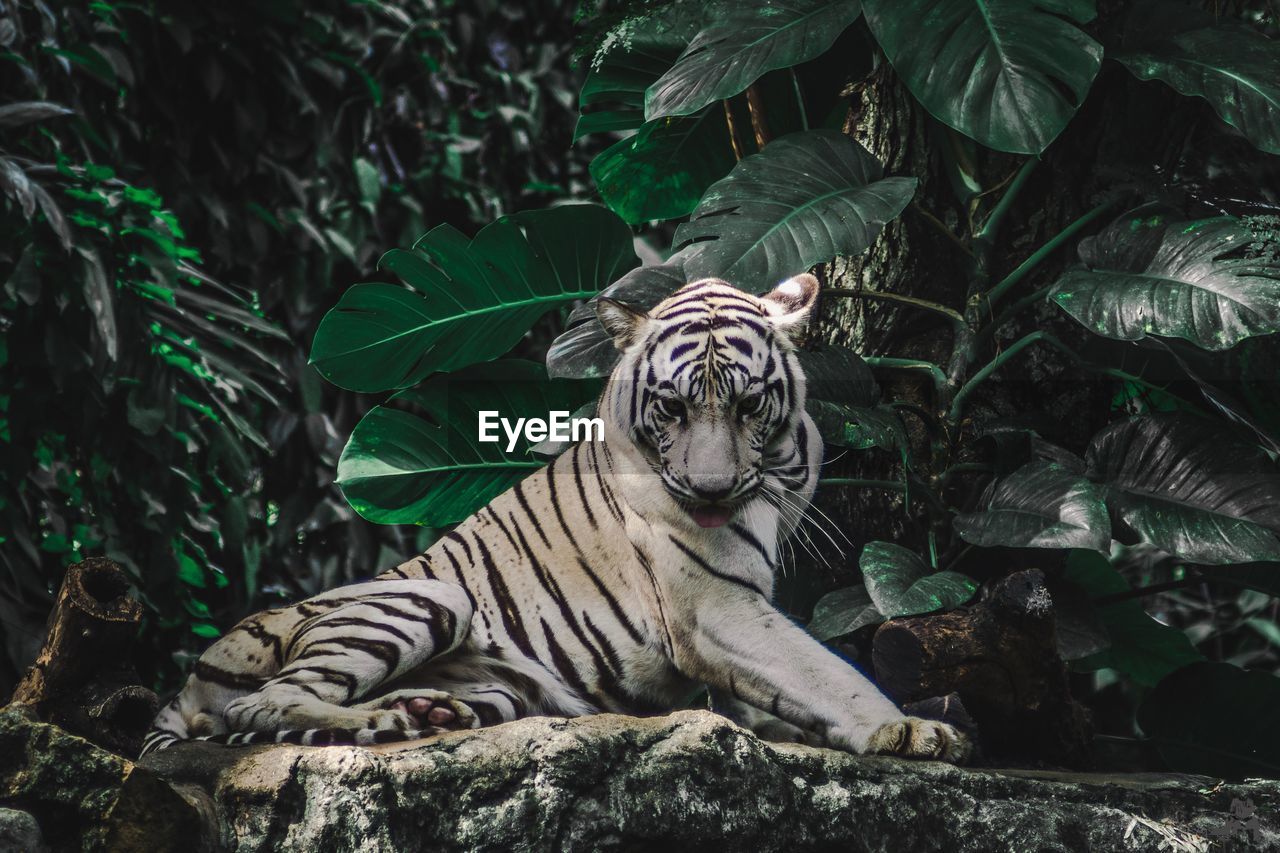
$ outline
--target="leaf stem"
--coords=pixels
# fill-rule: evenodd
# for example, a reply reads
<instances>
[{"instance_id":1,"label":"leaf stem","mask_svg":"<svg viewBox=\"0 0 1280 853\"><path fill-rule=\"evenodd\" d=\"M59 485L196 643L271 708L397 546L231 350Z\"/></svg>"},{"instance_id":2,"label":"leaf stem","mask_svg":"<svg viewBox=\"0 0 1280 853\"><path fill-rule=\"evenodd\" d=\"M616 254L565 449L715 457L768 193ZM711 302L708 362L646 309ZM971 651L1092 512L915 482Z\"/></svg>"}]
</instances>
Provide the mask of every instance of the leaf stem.
<instances>
[{"instance_id":1,"label":"leaf stem","mask_svg":"<svg viewBox=\"0 0 1280 853\"><path fill-rule=\"evenodd\" d=\"M822 291L824 295L845 298L857 298L896 302L939 314L945 317L954 324L963 324L964 318L959 312L938 303L911 296L887 292L848 288L830 288Z\"/></svg>"},{"instance_id":2,"label":"leaf stem","mask_svg":"<svg viewBox=\"0 0 1280 853\"><path fill-rule=\"evenodd\" d=\"M946 238L972 262L975 258L969 247L938 218L918 203L913 201L911 206L918 213L933 227Z\"/></svg>"},{"instance_id":3,"label":"leaf stem","mask_svg":"<svg viewBox=\"0 0 1280 853\"><path fill-rule=\"evenodd\" d=\"M1042 331L1038 330L1027 335L1012 344L975 373L956 393L951 403L949 415L953 422L957 422L968 396L984 381L1024 349L1038 342L1042 341L1069 353L1075 360L1079 360L1075 353L1055 338Z\"/></svg>"},{"instance_id":4,"label":"leaf stem","mask_svg":"<svg viewBox=\"0 0 1280 853\"><path fill-rule=\"evenodd\" d=\"M874 488L902 492L906 490L905 484L895 481L868 479L846 478L824 478L818 480L817 486Z\"/></svg>"},{"instance_id":5,"label":"leaf stem","mask_svg":"<svg viewBox=\"0 0 1280 853\"><path fill-rule=\"evenodd\" d=\"M1140 377L1118 369L1095 364L1087 361L1067 345L1049 333L1038 330L1027 335L1012 344L981 369L955 393L948 415L953 421L957 421L967 398L977 386L1022 350L1034 343L1042 342L1063 353L1074 363L1084 370L1126 382L1131 382L1167 394L1186 406L1190 411L1203 412L1200 407L1170 393L1165 389Z\"/></svg>"},{"instance_id":6,"label":"leaf stem","mask_svg":"<svg viewBox=\"0 0 1280 853\"><path fill-rule=\"evenodd\" d=\"M928 361L912 359L871 356L866 356L863 360L870 366L874 368L913 370L925 370L930 373L936 387L942 387L946 382L946 376L938 365Z\"/></svg>"},{"instance_id":7,"label":"leaf stem","mask_svg":"<svg viewBox=\"0 0 1280 853\"><path fill-rule=\"evenodd\" d=\"M1029 157L1022 165L976 235L975 242L980 243L992 243L1005 217L1020 193L1028 178L1039 162L1035 157Z\"/></svg>"},{"instance_id":8,"label":"leaf stem","mask_svg":"<svg viewBox=\"0 0 1280 853\"><path fill-rule=\"evenodd\" d=\"M983 341L1028 307L1044 300L1052 289L1054 285L1047 285L1021 298L1005 308L995 319L978 330L974 338L975 342Z\"/></svg>"},{"instance_id":9,"label":"leaf stem","mask_svg":"<svg viewBox=\"0 0 1280 853\"><path fill-rule=\"evenodd\" d=\"M1049 240L987 292L985 299L989 305L994 305L1016 284L1055 250L1089 224L1115 206L1117 199L1111 198L1097 205L1065 227L1062 231Z\"/></svg>"},{"instance_id":10,"label":"leaf stem","mask_svg":"<svg viewBox=\"0 0 1280 853\"><path fill-rule=\"evenodd\" d=\"M801 128L805 131L809 131L810 127L800 82L794 66L790 66L789 71L791 80L801 121Z\"/></svg>"}]
</instances>

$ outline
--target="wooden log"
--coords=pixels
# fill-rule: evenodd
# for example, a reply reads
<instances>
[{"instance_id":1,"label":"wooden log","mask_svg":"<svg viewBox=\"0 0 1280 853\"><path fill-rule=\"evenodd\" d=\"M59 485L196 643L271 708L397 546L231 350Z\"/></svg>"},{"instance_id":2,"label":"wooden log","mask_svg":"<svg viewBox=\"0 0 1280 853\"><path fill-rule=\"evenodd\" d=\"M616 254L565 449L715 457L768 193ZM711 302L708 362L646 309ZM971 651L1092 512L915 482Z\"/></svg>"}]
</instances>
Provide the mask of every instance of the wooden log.
<instances>
[{"instance_id":1,"label":"wooden log","mask_svg":"<svg viewBox=\"0 0 1280 853\"><path fill-rule=\"evenodd\" d=\"M42 720L52 722L105 747L124 753L135 753L158 704L154 693L140 686L131 665L131 648L142 617L142 607L128 595L129 581L118 563L104 558L90 558L69 567L50 615L45 641L36 660L16 687L10 703L28 708Z\"/></svg>"},{"instance_id":2,"label":"wooden log","mask_svg":"<svg viewBox=\"0 0 1280 853\"><path fill-rule=\"evenodd\" d=\"M901 704L914 703L955 694L978 728L982 749L988 756L1038 761L1078 767L1087 765L1091 728L1087 710L1070 696L1065 665L1057 654L1052 604L1039 569L1013 573L992 586L978 603L968 608L935 615L893 619L880 626L873 640L873 662L879 684Z\"/></svg>"}]
</instances>

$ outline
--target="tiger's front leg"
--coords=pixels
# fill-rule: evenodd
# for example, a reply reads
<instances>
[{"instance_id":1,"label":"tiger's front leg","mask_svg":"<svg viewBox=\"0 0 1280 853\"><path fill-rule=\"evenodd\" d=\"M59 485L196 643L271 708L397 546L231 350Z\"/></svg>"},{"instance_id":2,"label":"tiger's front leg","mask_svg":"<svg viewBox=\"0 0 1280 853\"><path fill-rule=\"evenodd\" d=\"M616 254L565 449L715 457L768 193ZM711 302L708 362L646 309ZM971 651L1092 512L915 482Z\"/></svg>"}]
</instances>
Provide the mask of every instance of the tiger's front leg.
<instances>
[{"instance_id":1,"label":"tiger's front leg","mask_svg":"<svg viewBox=\"0 0 1280 853\"><path fill-rule=\"evenodd\" d=\"M968 738L948 724L905 716L868 678L798 627L761 596L727 588L719 592L713 617L704 612L696 627L683 637L676 664L685 674L731 694L738 701L764 710L805 732L813 732L831 746L858 753L880 753L962 762L970 755Z\"/></svg>"}]
</instances>

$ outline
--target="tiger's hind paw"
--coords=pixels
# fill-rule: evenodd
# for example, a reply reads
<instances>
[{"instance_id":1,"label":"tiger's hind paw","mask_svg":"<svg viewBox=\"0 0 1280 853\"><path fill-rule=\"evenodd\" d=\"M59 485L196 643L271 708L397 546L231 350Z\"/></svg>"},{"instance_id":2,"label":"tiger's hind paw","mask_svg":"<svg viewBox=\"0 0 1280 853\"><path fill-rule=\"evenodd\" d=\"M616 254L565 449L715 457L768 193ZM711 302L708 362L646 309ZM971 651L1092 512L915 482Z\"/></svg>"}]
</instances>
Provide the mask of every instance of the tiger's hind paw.
<instances>
[{"instance_id":1,"label":"tiger's hind paw","mask_svg":"<svg viewBox=\"0 0 1280 853\"><path fill-rule=\"evenodd\" d=\"M872 754L881 754L940 760L960 764L967 760L971 752L971 745L967 736L949 724L915 717L905 717L882 726L874 732L868 742L865 752Z\"/></svg>"}]
</instances>

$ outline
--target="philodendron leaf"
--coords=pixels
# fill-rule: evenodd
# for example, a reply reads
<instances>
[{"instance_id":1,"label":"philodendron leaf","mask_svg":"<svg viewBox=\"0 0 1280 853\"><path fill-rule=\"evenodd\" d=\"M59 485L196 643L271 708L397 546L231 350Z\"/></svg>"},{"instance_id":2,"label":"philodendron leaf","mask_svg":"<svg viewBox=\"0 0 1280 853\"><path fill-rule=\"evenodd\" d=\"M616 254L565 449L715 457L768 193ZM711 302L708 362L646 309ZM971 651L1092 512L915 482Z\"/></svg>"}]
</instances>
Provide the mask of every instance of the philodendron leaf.
<instances>
[{"instance_id":1,"label":"philodendron leaf","mask_svg":"<svg viewBox=\"0 0 1280 853\"><path fill-rule=\"evenodd\" d=\"M1225 122L1237 128L1257 148L1280 155L1280 44L1247 26L1225 20L1212 21L1202 27L1198 9L1170 9L1164 20L1175 25L1181 20L1187 20L1183 28L1151 27L1149 18L1144 17L1140 26L1151 34L1135 33L1137 45L1121 50L1113 56L1140 80L1160 80L1184 95L1205 98ZM1147 5L1154 12L1158 7Z\"/></svg>"},{"instance_id":2,"label":"philodendron leaf","mask_svg":"<svg viewBox=\"0 0 1280 853\"><path fill-rule=\"evenodd\" d=\"M694 115L656 120L643 125L636 134L617 142L594 158L590 165L590 172L605 203L629 224L683 217L692 212L709 186L726 175L736 162L723 111L717 107L709 107Z\"/></svg>"},{"instance_id":3,"label":"philodendron leaf","mask_svg":"<svg viewBox=\"0 0 1280 853\"><path fill-rule=\"evenodd\" d=\"M826 345L819 348L798 350L797 358L805 376L808 399L861 407L872 407L879 401L879 390L870 368L862 357L852 350L845 347Z\"/></svg>"},{"instance_id":4,"label":"philodendron leaf","mask_svg":"<svg viewBox=\"0 0 1280 853\"><path fill-rule=\"evenodd\" d=\"M717 9L709 23L696 35L672 67L648 88L645 97L645 117L650 120L667 116L689 115L713 103L737 95L769 71L800 64L826 51L842 31L856 20L860 12L858 0L763 0L753 3L725 4Z\"/></svg>"},{"instance_id":5,"label":"philodendron leaf","mask_svg":"<svg viewBox=\"0 0 1280 853\"><path fill-rule=\"evenodd\" d=\"M1137 340L1149 335L1184 338L1207 350L1224 350L1251 336L1280 331L1280 261L1273 256L1250 257L1242 250L1254 239L1246 227L1232 218L1169 224L1156 231L1132 228L1133 223L1122 219L1096 237L1081 241L1080 254L1087 268L1066 273L1056 284L1050 298L1083 325L1100 335L1121 340Z\"/></svg>"},{"instance_id":6,"label":"philodendron leaf","mask_svg":"<svg viewBox=\"0 0 1280 853\"><path fill-rule=\"evenodd\" d=\"M446 224L433 229L409 250L393 250L383 257L380 266L398 275L409 287L378 283L354 285L322 320L313 343L310 361L333 383L351 390L370 392L409 387L432 373L495 359L508 351L548 309L591 297L637 264L630 229L610 211L595 205L568 205L503 217L482 229L473 241Z\"/></svg>"},{"instance_id":7,"label":"philodendron leaf","mask_svg":"<svg viewBox=\"0 0 1280 853\"><path fill-rule=\"evenodd\" d=\"M1096 606L1096 612L1109 641L1108 648L1073 661L1073 668L1084 671L1112 668L1127 675L1140 685L1153 686L1172 671L1203 658L1182 631L1159 622L1146 613L1137 600L1128 599ZM1104 556L1092 551L1076 550L1068 556L1064 579L1080 588L1093 599L1129 591L1129 585Z\"/></svg>"},{"instance_id":8,"label":"philodendron leaf","mask_svg":"<svg viewBox=\"0 0 1280 853\"><path fill-rule=\"evenodd\" d=\"M811 130L781 137L768 144L760 153L742 159L726 177L709 187L690 220L676 229L675 244L682 246L699 245L699 250L684 263L689 278L718 277L751 292L760 292L839 254L859 254L869 246L885 223L897 216L915 194L915 178L881 178L881 164L855 141L835 130Z\"/></svg>"},{"instance_id":9,"label":"philodendron leaf","mask_svg":"<svg viewBox=\"0 0 1280 853\"><path fill-rule=\"evenodd\" d=\"M1218 423L1174 414L1162 414L1122 420L1107 427L1094 437L1086 455L1088 477L1108 488L1107 501L1115 525L1121 525L1142 540L1191 562L1213 565L1280 560L1280 470L1261 449L1225 433Z\"/></svg>"},{"instance_id":10,"label":"philodendron leaf","mask_svg":"<svg viewBox=\"0 0 1280 853\"><path fill-rule=\"evenodd\" d=\"M902 452L909 446L905 427L896 411L887 406L864 407L836 404L820 399L812 399L807 402L806 408L818 427L826 443L858 450L866 450L874 447L895 452Z\"/></svg>"},{"instance_id":11,"label":"philodendron leaf","mask_svg":"<svg viewBox=\"0 0 1280 853\"><path fill-rule=\"evenodd\" d=\"M885 617L878 612L864 587L853 586L833 591L825 595L815 604L812 618L807 626L809 633L819 640L826 641L852 633L863 627L883 622Z\"/></svg>"},{"instance_id":12,"label":"philodendron leaf","mask_svg":"<svg viewBox=\"0 0 1280 853\"><path fill-rule=\"evenodd\" d=\"M880 613L888 618L922 614L955 607L967 601L977 589L977 584L965 575L952 571L933 572L914 552L892 543L873 541L865 546L859 560L859 564L870 599Z\"/></svg>"},{"instance_id":13,"label":"philodendron leaf","mask_svg":"<svg viewBox=\"0 0 1280 853\"><path fill-rule=\"evenodd\" d=\"M588 72L579 94L579 118L574 133L574 142L587 135L602 132L623 132L638 129L644 122L644 91L670 67L697 29L682 33L680 27L661 33L644 32L633 37L630 43L614 47L594 64Z\"/></svg>"},{"instance_id":14,"label":"philodendron leaf","mask_svg":"<svg viewBox=\"0 0 1280 853\"><path fill-rule=\"evenodd\" d=\"M1070 22L1084 23L1094 18L1094 0L863 0L869 27L893 66L915 96L935 118L989 147L1012 153L1038 154L1044 150L1066 125L1084 99L1100 66L1102 47Z\"/></svg>"},{"instance_id":15,"label":"philodendron leaf","mask_svg":"<svg viewBox=\"0 0 1280 853\"><path fill-rule=\"evenodd\" d=\"M982 546L1057 548L1087 548L1105 552L1109 550L1111 539L1110 523L1102 489L1080 475L1051 462L1034 460L999 482L985 510L956 516L953 520L954 529L965 541Z\"/></svg>"},{"instance_id":16,"label":"philodendron leaf","mask_svg":"<svg viewBox=\"0 0 1280 853\"><path fill-rule=\"evenodd\" d=\"M410 523L437 527L459 522L545 463L529 454L532 445L521 436L512 452L507 452L508 439L501 428L496 429L498 442L479 442L480 411L495 411L511 421L524 417L546 418L553 411L575 412L596 391L594 386L583 382L548 381L542 366L528 361L508 360L477 366L430 380L419 387L396 394L387 403L373 408L356 426L338 462L337 481L350 505L364 518L382 524Z\"/></svg>"},{"instance_id":17,"label":"philodendron leaf","mask_svg":"<svg viewBox=\"0 0 1280 853\"><path fill-rule=\"evenodd\" d=\"M1146 697L1138 709L1137 720L1144 733L1154 741L1162 757L1173 770L1235 780L1251 777L1280 778L1280 727L1275 726L1275 709L1280 706L1280 678L1265 672L1244 670L1230 664L1204 661L1187 665L1165 678Z\"/></svg>"},{"instance_id":18,"label":"philodendron leaf","mask_svg":"<svg viewBox=\"0 0 1280 853\"><path fill-rule=\"evenodd\" d=\"M560 335L552 344L547 355L548 372L554 378L593 378L608 375L620 353L596 316L595 309L600 298L610 298L645 311L688 282L683 267L684 258L692 252L678 253L663 264L634 268L583 305L574 307L568 322L577 324Z\"/></svg>"}]
</instances>

